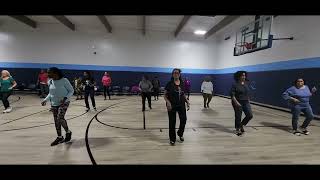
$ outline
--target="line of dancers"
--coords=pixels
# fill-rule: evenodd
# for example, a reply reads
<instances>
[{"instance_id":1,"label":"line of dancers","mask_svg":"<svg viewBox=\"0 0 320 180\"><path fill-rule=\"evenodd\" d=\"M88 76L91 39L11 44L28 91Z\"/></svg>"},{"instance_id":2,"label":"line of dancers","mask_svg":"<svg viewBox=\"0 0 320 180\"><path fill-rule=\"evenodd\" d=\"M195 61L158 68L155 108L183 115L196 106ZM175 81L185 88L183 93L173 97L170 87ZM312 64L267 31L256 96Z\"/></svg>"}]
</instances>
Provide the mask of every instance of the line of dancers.
<instances>
[{"instance_id":1,"label":"line of dancers","mask_svg":"<svg viewBox=\"0 0 320 180\"><path fill-rule=\"evenodd\" d=\"M79 94L84 91L86 110L89 111L90 109L88 98L90 96L92 104L94 110L97 110L94 97L96 82L89 71L85 71L82 79L76 78L74 82L74 88L59 68L53 67L48 69L47 73L42 70L39 76L39 82L43 85L41 95L43 98L46 91L48 91L46 96L41 103L44 107L49 100L50 102L58 137L51 143L51 146L70 141L72 133L68 127L65 116L70 103L70 99L75 91L78 99ZM164 97L168 114L169 122L169 137L171 145L175 145L176 139L176 134L178 135L180 142L184 141L184 132L187 119L187 112L190 108L189 96L190 88L185 86L190 86L190 80L188 83L182 79L181 70L176 68L172 71L170 80L165 87ZM304 84L304 78L299 78L295 80L294 85L286 90L282 95L283 99L287 101L292 114L292 122L293 134L299 136L302 134L308 135L310 133L307 128L314 116L310 103L310 97L316 94L317 89L314 87L310 90L308 86ZM235 129L236 135L241 136L245 133L245 127L253 117L250 101L250 91L247 71L239 71L233 74L235 82L231 85L230 93L232 106L234 110L235 118ZM0 85L0 97L5 108L4 113L9 113L12 109L9 103L8 98L12 93L17 84L14 79L6 69L1 72ZM142 100L142 111L145 111L145 100L148 99L149 108L152 109L151 104L151 90L160 88L160 82L157 78L152 82L149 81L147 76L144 76L139 84ZM213 85L209 77L206 77L201 86L201 90L204 100L204 108L209 108L209 104L212 98L213 92ZM104 97L106 101L106 93L111 100L109 89L112 81L109 74L106 71L101 81L104 87ZM306 118L302 125L298 129L298 121L301 111L305 114ZM175 128L176 124L176 114L178 113L180 121L179 128L177 132ZM62 136L61 127L63 127L66 133L65 138ZM154 97L157 101L159 95L158 94ZM242 113L246 116L242 120Z\"/></svg>"}]
</instances>

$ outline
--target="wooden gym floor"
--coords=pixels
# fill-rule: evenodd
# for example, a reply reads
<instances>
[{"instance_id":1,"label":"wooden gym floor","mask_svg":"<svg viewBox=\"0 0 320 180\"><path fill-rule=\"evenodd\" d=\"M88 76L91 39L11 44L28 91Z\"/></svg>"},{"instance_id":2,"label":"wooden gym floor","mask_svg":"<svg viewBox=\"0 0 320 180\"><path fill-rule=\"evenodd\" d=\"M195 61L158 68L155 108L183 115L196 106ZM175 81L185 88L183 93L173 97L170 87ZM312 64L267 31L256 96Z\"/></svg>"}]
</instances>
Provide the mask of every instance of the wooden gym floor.
<instances>
[{"instance_id":1,"label":"wooden gym floor","mask_svg":"<svg viewBox=\"0 0 320 180\"><path fill-rule=\"evenodd\" d=\"M139 96L112 96L112 100L104 101L102 96L97 96L96 100L98 111L91 111L85 113L84 101L72 101L66 116L70 128L73 133L73 138L71 142L51 147L50 143L57 137L53 122L53 118L48 105L44 107L40 106L41 99L35 95L15 94L9 98L12 103L13 111L8 114L0 114L0 164L91 164L95 162L99 164L320 164L320 153L319 149L320 125L319 121L313 120L309 128L311 135L294 136L291 132L291 115L287 113L252 105L254 117L246 128L246 133L243 137L239 137L234 134L234 113L229 99L214 96L210 109L203 109L202 96L191 96L191 109L187 113L188 118L185 133L185 142L181 143L178 140L175 146L170 146L168 142L168 118L163 97L160 97L159 101L152 101L152 110L147 109L145 113L146 129L143 129L143 114L141 110L141 100ZM303 121L302 116L299 123Z\"/></svg>"}]
</instances>

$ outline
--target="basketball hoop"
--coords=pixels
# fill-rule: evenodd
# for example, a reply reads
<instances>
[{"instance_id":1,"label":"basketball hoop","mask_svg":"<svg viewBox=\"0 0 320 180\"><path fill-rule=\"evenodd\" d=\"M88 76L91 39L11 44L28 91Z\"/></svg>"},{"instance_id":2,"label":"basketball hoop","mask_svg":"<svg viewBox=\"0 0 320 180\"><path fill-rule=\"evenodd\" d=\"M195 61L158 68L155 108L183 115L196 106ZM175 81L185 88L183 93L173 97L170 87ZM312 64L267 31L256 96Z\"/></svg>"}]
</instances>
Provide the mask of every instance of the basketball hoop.
<instances>
[{"instance_id":1,"label":"basketball hoop","mask_svg":"<svg viewBox=\"0 0 320 180\"><path fill-rule=\"evenodd\" d=\"M253 45L254 43L253 42L249 43L248 42L245 42L241 43L237 43L236 46L240 47L244 47L248 50L253 49Z\"/></svg>"}]
</instances>

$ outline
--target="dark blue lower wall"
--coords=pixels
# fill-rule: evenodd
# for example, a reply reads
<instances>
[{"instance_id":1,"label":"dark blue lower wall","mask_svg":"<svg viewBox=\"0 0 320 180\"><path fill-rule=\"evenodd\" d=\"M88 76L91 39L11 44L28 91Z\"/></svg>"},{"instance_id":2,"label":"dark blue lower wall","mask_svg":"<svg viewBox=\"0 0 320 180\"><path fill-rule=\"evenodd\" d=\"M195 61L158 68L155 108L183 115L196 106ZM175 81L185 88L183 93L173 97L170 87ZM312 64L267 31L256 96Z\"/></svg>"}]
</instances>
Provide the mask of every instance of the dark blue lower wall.
<instances>
[{"instance_id":1,"label":"dark blue lower wall","mask_svg":"<svg viewBox=\"0 0 320 180\"><path fill-rule=\"evenodd\" d=\"M127 86L131 87L135 85L138 85L143 75L148 75L151 80L155 76L157 76L161 83L161 86L165 86L168 81L169 81L171 77L171 73L155 72L141 72L119 71L107 71L111 74L112 80L112 86L121 86L119 87ZM35 84L37 80L38 74L41 70L38 68L6 68L11 74L18 84L24 83L27 85L32 83ZM191 74L183 73L181 77L188 77L191 81L191 92L196 93L200 92L201 84L205 76L210 74ZM83 70L62 70L66 77L71 81L77 76L83 76ZM91 71L97 82L97 85L101 87L102 86L101 79L105 71Z\"/></svg>"},{"instance_id":2,"label":"dark blue lower wall","mask_svg":"<svg viewBox=\"0 0 320 180\"><path fill-rule=\"evenodd\" d=\"M320 68L308 68L306 69L298 69L284 70L274 71L252 72L248 72L248 77L250 81L253 88L252 89L251 100L257 102L287 108L287 102L283 100L281 96L284 91L288 88L293 85L294 80L299 77L303 77L307 85L311 88L315 85L319 92L311 98L311 105L315 114L320 115L320 79L318 75L320 71ZM219 94L225 95L229 95L230 88L232 83L234 82L232 72L227 74L218 74L214 75L215 92Z\"/></svg>"}]
</instances>

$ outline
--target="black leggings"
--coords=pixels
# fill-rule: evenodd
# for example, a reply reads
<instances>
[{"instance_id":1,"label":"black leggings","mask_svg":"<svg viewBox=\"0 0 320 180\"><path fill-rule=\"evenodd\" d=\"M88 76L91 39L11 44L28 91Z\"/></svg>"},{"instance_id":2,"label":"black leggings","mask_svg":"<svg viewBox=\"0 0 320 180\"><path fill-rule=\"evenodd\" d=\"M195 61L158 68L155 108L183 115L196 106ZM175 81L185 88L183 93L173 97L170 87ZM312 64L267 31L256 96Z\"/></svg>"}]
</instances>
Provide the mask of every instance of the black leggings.
<instances>
[{"instance_id":1,"label":"black leggings","mask_svg":"<svg viewBox=\"0 0 320 180\"><path fill-rule=\"evenodd\" d=\"M110 96L109 86L103 86L104 88L104 97L106 100L106 93L108 95L109 99L111 99Z\"/></svg>"},{"instance_id":2,"label":"black leggings","mask_svg":"<svg viewBox=\"0 0 320 180\"><path fill-rule=\"evenodd\" d=\"M8 100L9 96L13 93L11 92L0 92L0 97L2 101L5 108L6 110L9 106L10 108L10 105Z\"/></svg>"},{"instance_id":3,"label":"black leggings","mask_svg":"<svg viewBox=\"0 0 320 180\"><path fill-rule=\"evenodd\" d=\"M159 90L160 92L159 88L154 88L154 93L153 94L155 99L159 99Z\"/></svg>"},{"instance_id":4,"label":"black leggings","mask_svg":"<svg viewBox=\"0 0 320 180\"><path fill-rule=\"evenodd\" d=\"M178 112L179 117L180 121L180 123L179 128L177 132L178 136L183 137L183 134L185 129L186 121L187 121L186 110L185 106L182 106L178 107L173 107L171 111L168 111L169 121L169 135L170 141L176 142L176 133L175 129L176 125L176 113Z\"/></svg>"},{"instance_id":5,"label":"black leggings","mask_svg":"<svg viewBox=\"0 0 320 180\"><path fill-rule=\"evenodd\" d=\"M86 89L85 92L85 103L87 108L91 108L89 106L88 98L90 94L90 96L91 100L93 108L94 107L95 108L96 107L94 95L95 94L94 89Z\"/></svg>"},{"instance_id":6,"label":"black leggings","mask_svg":"<svg viewBox=\"0 0 320 180\"><path fill-rule=\"evenodd\" d=\"M148 104L151 109L151 93L147 92L143 92L141 93L142 99L142 110L145 110L145 101L147 97L148 100Z\"/></svg>"}]
</instances>

